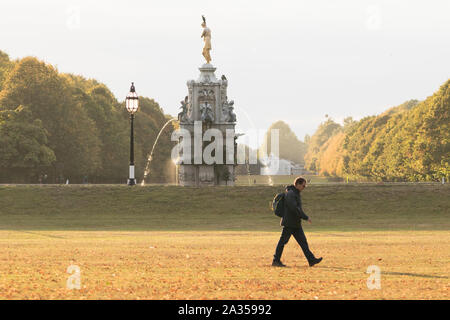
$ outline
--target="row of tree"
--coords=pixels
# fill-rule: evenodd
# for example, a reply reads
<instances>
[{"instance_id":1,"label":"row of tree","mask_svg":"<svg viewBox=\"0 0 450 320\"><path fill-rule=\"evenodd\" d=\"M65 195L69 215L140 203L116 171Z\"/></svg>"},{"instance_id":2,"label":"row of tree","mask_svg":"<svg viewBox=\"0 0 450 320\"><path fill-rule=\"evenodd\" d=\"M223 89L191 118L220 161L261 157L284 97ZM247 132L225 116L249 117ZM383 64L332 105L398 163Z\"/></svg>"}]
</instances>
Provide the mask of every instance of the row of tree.
<instances>
[{"instance_id":1,"label":"row of tree","mask_svg":"<svg viewBox=\"0 0 450 320\"><path fill-rule=\"evenodd\" d=\"M124 101L119 102L105 85L93 80L70 74L60 73L52 66L32 57L11 61L6 53L0 52L0 182L63 182L69 179L73 182L124 183L128 175L129 143L129 116L124 106ZM370 116L355 122L351 117L345 119L342 126L328 117L311 137L306 136L304 141L300 141L284 121L276 121L268 130L263 144L258 150L259 158L264 150L271 154L271 129L279 129L279 152L281 158L305 165L306 169L326 176L394 180L426 181L450 176L450 148L450 79L435 93L422 102L415 100L408 101L377 116ZM154 100L140 96L140 108L135 120L135 151L136 175L139 181L143 178L148 155L160 130L171 117L165 114ZM174 142L170 141L171 132L176 128L176 123L172 123L162 132L149 167L148 182L161 182L174 181L175 169L170 157ZM253 168L242 166L243 175L249 172L257 175L260 165Z\"/></svg>"},{"instance_id":2,"label":"row of tree","mask_svg":"<svg viewBox=\"0 0 450 320\"><path fill-rule=\"evenodd\" d=\"M304 142L298 139L294 132L291 129L288 124L282 121L277 121L269 127L262 143L262 144L258 150L258 156L261 158L274 152L272 150L271 140L272 138L272 130L278 130L279 140L278 152L281 159L286 159L298 164L304 164L304 158L307 151L307 144Z\"/></svg>"},{"instance_id":3,"label":"row of tree","mask_svg":"<svg viewBox=\"0 0 450 320\"><path fill-rule=\"evenodd\" d=\"M439 90L422 102L415 100L410 100L399 106L392 108L377 116L370 116L354 122L352 118L345 118L343 126L329 118L321 124L308 143L308 151L305 157L306 169L328 176L374 179L384 181L428 181L437 180L443 177L450 177L450 79L439 88Z\"/></svg>"},{"instance_id":4,"label":"row of tree","mask_svg":"<svg viewBox=\"0 0 450 320\"><path fill-rule=\"evenodd\" d=\"M64 182L67 178L72 182L80 182L84 181L108 183L125 182L128 176L130 133L129 116L125 108L124 101L119 102L105 85L93 80L70 74L59 73L57 69L31 56L12 62L7 55L0 51L0 182L37 182L43 180L49 182ZM170 118L154 100L140 96L139 110L135 120L135 150L136 176L140 182L144 174L147 158L159 131ZM170 125L162 133L155 149L149 169L148 182L157 182L174 180L174 166L170 159L170 155L173 144L169 139L174 126Z\"/></svg>"}]
</instances>

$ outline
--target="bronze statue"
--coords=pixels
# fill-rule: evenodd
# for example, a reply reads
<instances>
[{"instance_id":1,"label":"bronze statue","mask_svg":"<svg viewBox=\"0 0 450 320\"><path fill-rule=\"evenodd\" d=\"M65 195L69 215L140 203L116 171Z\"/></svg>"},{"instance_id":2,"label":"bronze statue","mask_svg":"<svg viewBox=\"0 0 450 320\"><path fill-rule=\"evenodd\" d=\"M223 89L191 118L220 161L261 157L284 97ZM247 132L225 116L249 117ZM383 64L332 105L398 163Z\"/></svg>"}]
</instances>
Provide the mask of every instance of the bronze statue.
<instances>
[{"instance_id":1,"label":"bronze statue","mask_svg":"<svg viewBox=\"0 0 450 320\"><path fill-rule=\"evenodd\" d=\"M203 22L201 25L203 28L203 32L201 36L201 38L204 38L205 45L204 46L203 51L202 53L208 64L209 64L211 60L212 60L210 55L211 45L211 31L206 25L206 20L204 16L202 15Z\"/></svg>"}]
</instances>

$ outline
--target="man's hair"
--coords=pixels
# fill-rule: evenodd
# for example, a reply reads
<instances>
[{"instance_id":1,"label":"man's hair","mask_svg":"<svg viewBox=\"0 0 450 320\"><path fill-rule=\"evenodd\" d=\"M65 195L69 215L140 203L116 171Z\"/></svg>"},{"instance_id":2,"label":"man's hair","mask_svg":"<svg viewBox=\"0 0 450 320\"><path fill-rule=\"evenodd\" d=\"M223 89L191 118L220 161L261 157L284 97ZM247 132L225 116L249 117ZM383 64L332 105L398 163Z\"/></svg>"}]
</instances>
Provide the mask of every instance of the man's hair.
<instances>
[{"instance_id":1,"label":"man's hair","mask_svg":"<svg viewBox=\"0 0 450 320\"><path fill-rule=\"evenodd\" d=\"M294 181L294 185L296 186L300 184L300 185L304 183L305 181L306 183L306 179L305 179L302 177L297 177Z\"/></svg>"}]
</instances>

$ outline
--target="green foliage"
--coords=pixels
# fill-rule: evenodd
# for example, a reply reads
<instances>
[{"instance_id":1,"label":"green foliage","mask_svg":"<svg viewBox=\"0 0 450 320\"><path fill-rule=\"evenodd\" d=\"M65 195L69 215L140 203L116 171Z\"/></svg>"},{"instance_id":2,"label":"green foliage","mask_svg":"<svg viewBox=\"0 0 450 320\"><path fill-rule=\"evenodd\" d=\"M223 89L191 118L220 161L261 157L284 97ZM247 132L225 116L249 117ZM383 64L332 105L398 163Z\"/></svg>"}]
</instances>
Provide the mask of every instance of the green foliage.
<instances>
[{"instance_id":1,"label":"green foliage","mask_svg":"<svg viewBox=\"0 0 450 320\"><path fill-rule=\"evenodd\" d=\"M139 112L135 120L136 144L139 152L136 156L136 161L141 164L137 171L138 176L143 177L145 167L155 142L161 129L171 118L165 115L157 103L152 99L144 97L140 97ZM171 142L171 134L175 129L172 121L161 133L159 137L158 142L155 146L149 168L148 182L161 182L168 181L175 171L175 167L171 159L171 151L177 142Z\"/></svg>"},{"instance_id":2,"label":"green foliage","mask_svg":"<svg viewBox=\"0 0 450 320\"><path fill-rule=\"evenodd\" d=\"M0 106L5 110L12 110L21 104L29 107L34 117L41 120L44 127L48 132L48 142L50 147L55 153L57 162L64 164L64 175L73 177L79 175L91 174L100 169L100 144L94 123L88 116L85 109L74 99L68 82L60 76L54 67L41 62L34 58L28 57L17 62L5 81L3 89L0 95Z\"/></svg>"},{"instance_id":3,"label":"green foliage","mask_svg":"<svg viewBox=\"0 0 450 320\"><path fill-rule=\"evenodd\" d=\"M3 150L0 154L0 167L15 168L35 168L41 166L49 166L55 159L54 152L47 145L47 131L43 128L41 119L33 119L30 109L26 107L20 106L12 111L8 110L4 111L0 111L0 150Z\"/></svg>"},{"instance_id":4,"label":"green foliage","mask_svg":"<svg viewBox=\"0 0 450 320\"><path fill-rule=\"evenodd\" d=\"M6 55L0 52L0 110L3 115L0 124L0 132L4 138L0 156L0 171L4 172L0 179L7 182L22 181L21 174L11 171L7 175L9 168L21 166L33 167L35 172L39 171L47 173L51 182L62 181L68 178L73 182L81 182L86 175L90 182L123 182L127 180L130 137L128 116L123 103L119 103L108 88L95 80L88 80L80 76L69 74L60 74L54 67L32 57L28 57L11 63ZM138 178L142 177L146 161L146 156L159 130L167 119L162 110L153 100L141 97L140 111L136 116L135 134L136 174ZM161 138L160 144L165 146L159 149L152 163L155 169L157 179L164 180L167 176L163 168L170 159L170 128ZM36 177L29 176L28 182L35 182ZM1 75L6 75L3 83ZM19 154L22 158L14 160ZM26 144L26 148L17 146ZM7 74L1 70L8 70Z\"/></svg>"}]
</instances>

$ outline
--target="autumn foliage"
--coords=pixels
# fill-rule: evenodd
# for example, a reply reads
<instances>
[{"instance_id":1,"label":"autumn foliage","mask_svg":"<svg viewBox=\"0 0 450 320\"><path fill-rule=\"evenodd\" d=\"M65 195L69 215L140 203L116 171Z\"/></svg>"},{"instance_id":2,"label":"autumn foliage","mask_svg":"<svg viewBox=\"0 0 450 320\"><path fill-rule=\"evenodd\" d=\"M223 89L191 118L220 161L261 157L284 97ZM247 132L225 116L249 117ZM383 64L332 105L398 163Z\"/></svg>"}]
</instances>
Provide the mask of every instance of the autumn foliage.
<instances>
[{"instance_id":1,"label":"autumn foliage","mask_svg":"<svg viewBox=\"0 0 450 320\"><path fill-rule=\"evenodd\" d=\"M439 90L422 102L415 100L410 100L379 115L366 117L358 121L354 121L350 118L346 118L343 126L330 119L321 124L316 132L311 138L305 160L307 169L326 175L341 177L353 177L386 181L431 181L443 178L449 179L450 173L450 80L441 86Z\"/></svg>"}]
</instances>

